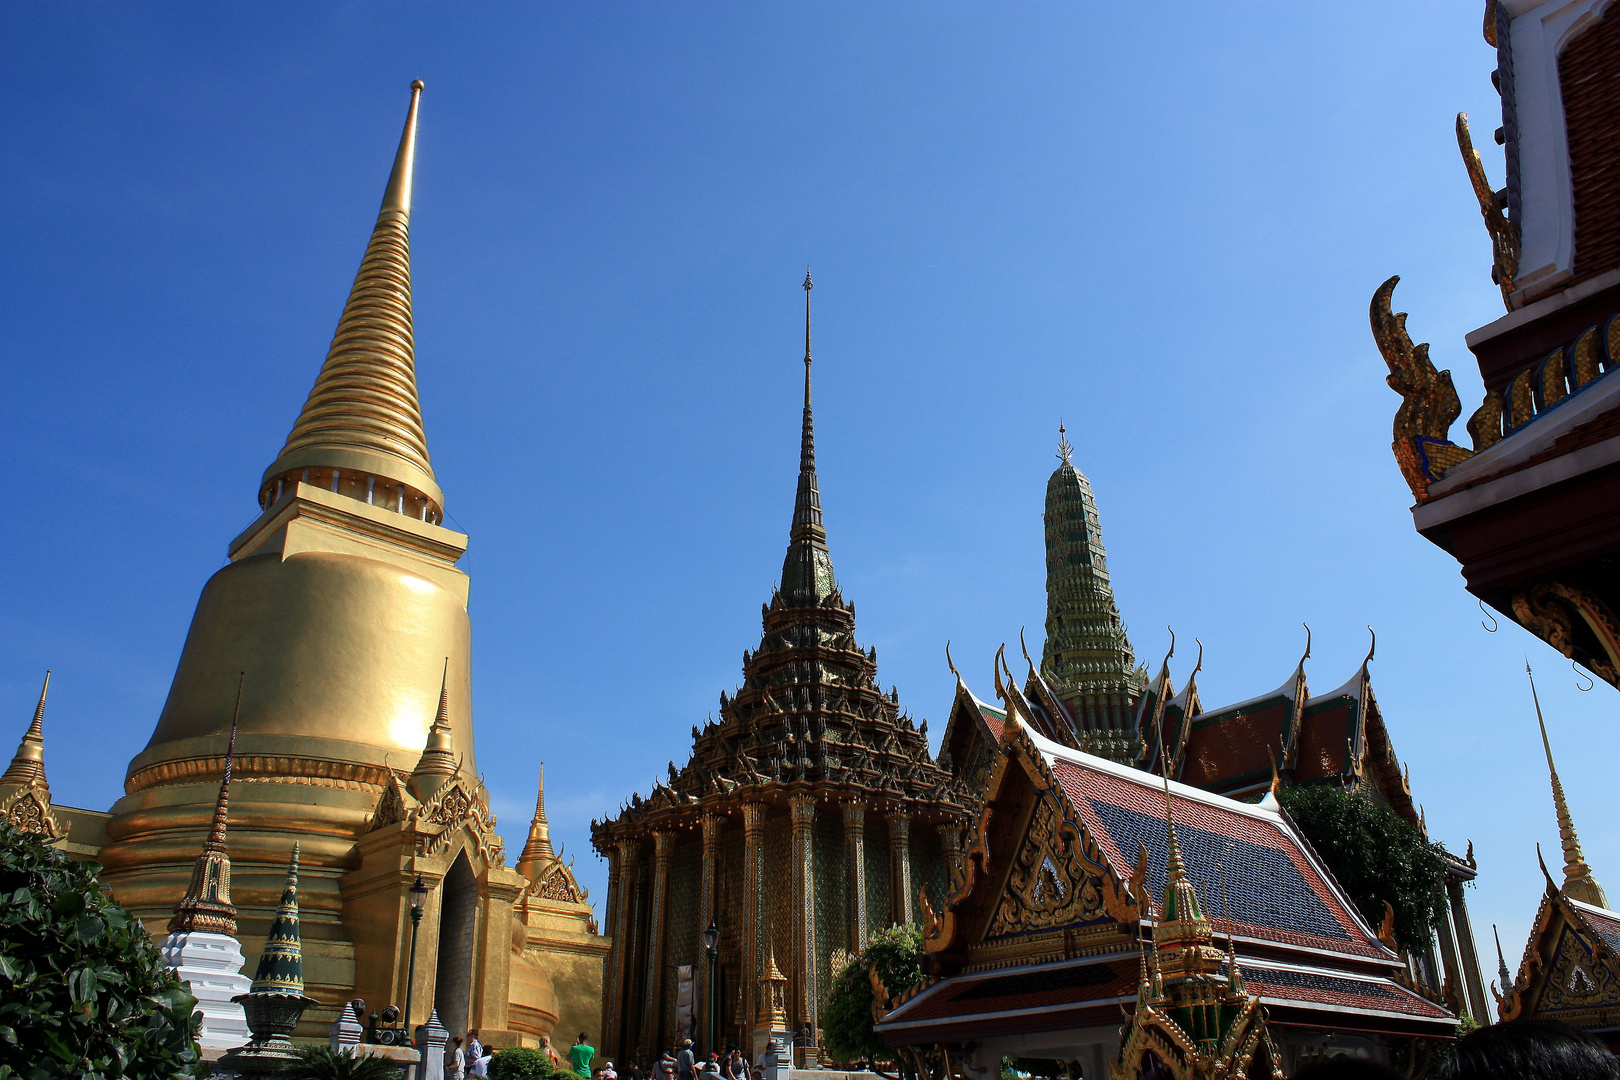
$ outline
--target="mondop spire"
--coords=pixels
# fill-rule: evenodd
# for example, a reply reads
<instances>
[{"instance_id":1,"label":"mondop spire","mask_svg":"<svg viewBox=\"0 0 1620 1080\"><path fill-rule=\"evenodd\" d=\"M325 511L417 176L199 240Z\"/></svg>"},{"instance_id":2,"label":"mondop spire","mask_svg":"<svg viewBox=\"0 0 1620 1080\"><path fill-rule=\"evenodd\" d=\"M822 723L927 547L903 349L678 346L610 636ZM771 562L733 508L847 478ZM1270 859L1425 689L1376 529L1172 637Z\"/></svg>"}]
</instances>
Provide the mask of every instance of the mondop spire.
<instances>
[{"instance_id":1,"label":"mondop spire","mask_svg":"<svg viewBox=\"0 0 1620 1080\"><path fill-rule=\"evenodd\" d=\"M781 582L781 595L791 606L816 605L834 590L835 584L821 511L815 464L813 421L811 399L811 325L810 292L814 285L808 269L803 285L806 295L805 343L805 384L801 439L801 458L789 548L784 561Z\"/></svg>"},{"instance_id":2,"label":"mondop spire","mask_svg":"<svg viewBox=\"0 0 1620 1080\"><path fill-rule=\"evenodd\" d=\"M37 785L48 792L43 761L43 720L51 673L47 670L34 716L20 743L17 751L4 773L0 775L0 785L15 784L21 786Z\"/></svg>"},{"instance_id":3,"label":"mondop spire","mask_svg":"<svg viewBox=\"0 0 1620 1080\"><path fill-rule=\"evenodd\" d=\"M260 501L267 506L283 484L301 480L436 523L442 515L443 497L430 463L416 386L408 227L411 210L418 103L424 83L416 81L399 147L374 229L320 374L277 460L265 471Z\"/></svg>"},{"instance_id":4,"label":"mondop spire","mask_svg":"<svg viewBox=\"0 0 1620 1080\"><path fill-rule=\"evenodd\" d=\"M230 864L226 843L229 795L245 674L240 677L223 772L211 828L194 865L190 883L168 926L172 934L199 931L211 932L234 937L237 931L236 912L231 899Z\"/></svg>"}]
</instances>

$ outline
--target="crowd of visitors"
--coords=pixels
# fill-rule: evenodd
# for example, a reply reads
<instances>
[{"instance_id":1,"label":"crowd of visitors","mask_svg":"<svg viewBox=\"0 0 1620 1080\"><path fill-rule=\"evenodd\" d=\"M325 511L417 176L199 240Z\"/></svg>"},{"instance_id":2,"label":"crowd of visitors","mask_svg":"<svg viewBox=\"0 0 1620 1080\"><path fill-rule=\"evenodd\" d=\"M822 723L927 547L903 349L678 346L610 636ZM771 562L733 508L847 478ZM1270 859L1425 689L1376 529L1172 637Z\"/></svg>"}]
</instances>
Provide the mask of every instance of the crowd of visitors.
<instances>
[{"instance_id":1,"label":"crowd of visitors","mask_svg":"<svg viewBox=\"0 0 1620 1080\"><path fill-rule=\"evenodd\" d=\"M676 1046L666 1050L650 1067L643 1068L640 1063L632 1062L621 1072L612 1071L612 1063L608 1062L596 1075L597 1080L760 1080L761 1072L757 1067L752 1067L738 1048L729 1045L725 1051L698 1055L691 1039L683 1039Z\"/></svg>"}]
</instances>

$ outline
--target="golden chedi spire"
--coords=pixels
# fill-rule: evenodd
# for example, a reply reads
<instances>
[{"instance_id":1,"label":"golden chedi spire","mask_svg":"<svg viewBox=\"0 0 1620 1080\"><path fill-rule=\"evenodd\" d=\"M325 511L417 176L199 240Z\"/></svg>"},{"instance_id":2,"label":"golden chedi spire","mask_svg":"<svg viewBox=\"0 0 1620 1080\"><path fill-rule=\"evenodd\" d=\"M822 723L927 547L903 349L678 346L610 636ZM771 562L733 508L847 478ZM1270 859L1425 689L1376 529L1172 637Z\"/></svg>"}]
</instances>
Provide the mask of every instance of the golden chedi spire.
<instances>
[{"instance_id":1,"label":"golden chedi spire","mask_svg":"<svg viewBox=\"0 0 1620 1080\"><path fill-rule=\"evenodd\" d=\"M1526 667L1549 771L1564 859L1565 880L1562 889L1564 894L1578 900L1604 908L1608 907L1606 895L1584 859L1562 785L1556 769L1528 661Z\"/></svg>"},{"instance_id":2,"label":"golden chedi spire","mask_svg":"<svg viewBox=\"0 0 1620 1080\"><path fill-rule=\"evenodd\" d=\"M535 812L532 819L526 844L514 867L517 872L533 881L537 881L541 873L557 860L550 838L548 821L545 809L544 782L544 763L541 763Z\"/></svg>"},{"instance_id":3,"label":"golden chedi spire","mask_svg":"<svg viewBox=\"0 0 1620 1080\"><path fill-rule=\"evenodd\" d=\"M245 677L244 672L239 680L236 711L233 717L223 773L210 831L194 864L190 884L167 927L171 933L204 932L219 933L234 937L236 933L236 911L231 899L229 858L226 843L229 793L234 761L241 695Z\"/></svg>"},{"instance_id":4,"label":"golden chedi spire","mask_svg":"<svg viewBox=\"0 0 1620 1080\"><path fill-rule=\"evenodd\" d=\"M51 672L47 670L41 692L32 721L24 735L14 756L4 774L0 774L0 786L37 786L49 791L45 775L43 755L44 747L42 727Z\"/></svg>"},{"instance_id":5,"label":"golden chedi spire","mask_svg":"<svg viewBox=\"0 0 1620 1080\"><path fill-rule=\"evenodd\" d=\"M441 519L444 500L430 464L416 381L408 225L411 211L418 103L424 83L416 80L403 134L374 229L336 330L325 363L278 458L264 473L261 495L266 504L285 483L301 479L429 521Z\"/></svg>"}]
</instances>

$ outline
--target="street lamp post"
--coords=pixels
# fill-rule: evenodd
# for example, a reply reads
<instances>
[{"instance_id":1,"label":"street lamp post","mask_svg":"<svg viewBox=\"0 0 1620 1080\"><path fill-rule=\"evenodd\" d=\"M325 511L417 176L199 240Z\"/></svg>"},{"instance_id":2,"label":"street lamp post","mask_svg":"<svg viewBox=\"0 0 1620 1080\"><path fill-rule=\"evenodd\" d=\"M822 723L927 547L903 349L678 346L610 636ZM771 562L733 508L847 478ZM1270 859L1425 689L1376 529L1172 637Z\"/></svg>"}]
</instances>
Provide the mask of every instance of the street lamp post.
<instances>
[{"instance_id":1,"label":"street lamp post","mask_svg":"<svg viewBox=\"0 0 1620 1080\"><path fill-rule=\"evenodd\" d=\"M408 891L410 903L411 937L408 962L404 1017L404 1025L407 1039L411 1040L411 1010L414 985L414 967L416 956L418 931L429 889L419 873Z\"/></svg>"},{"instance_id":2,"label":"street lamp post","mask_svg":"<svg viewBox=\"0 0 1620 1080\"><path fill-rule=\"evenodd\" d=\"M717 925L712 922L702 933L702 941L705 952L706 964L706 1020L707 1052L713 1055L716 1051L716 994L715 977L718 941L720 936L720 931Z\"/></svg>"}]
</instances>

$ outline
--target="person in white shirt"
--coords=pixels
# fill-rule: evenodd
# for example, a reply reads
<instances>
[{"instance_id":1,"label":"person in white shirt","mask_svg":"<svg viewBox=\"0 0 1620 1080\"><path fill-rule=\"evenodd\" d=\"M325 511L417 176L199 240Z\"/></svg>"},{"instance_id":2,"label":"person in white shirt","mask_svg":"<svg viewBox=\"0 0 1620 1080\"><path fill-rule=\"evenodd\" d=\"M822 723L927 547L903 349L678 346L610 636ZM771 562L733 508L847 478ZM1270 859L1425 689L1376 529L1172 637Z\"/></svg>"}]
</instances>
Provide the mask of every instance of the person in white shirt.
<instances>
[{"instance_id":1,"label":"person in white shirt","mask_svg":"<svg viewBox=\"0 0 1620 1080\"><path fill-rule=\"evenodd\" d=\"M466 1053L462 1046L462 1040L459 1036L452 1039L453 1047L448 1057L447 1080L463 1080L465 1073L465 1067Z\"/></svg>"}]
</instances>

